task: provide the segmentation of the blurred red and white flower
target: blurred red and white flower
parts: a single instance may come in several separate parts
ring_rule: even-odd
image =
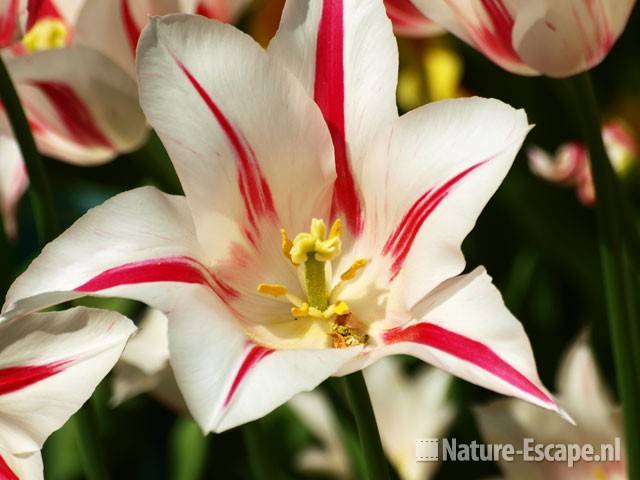
[[[434,476],[438,462],[415,462],[415,438],[436,438],[444,434],[454,418],[455,409],[447,400],[447,394],[453,377],[436,368],[423,368],[410,377],[405,373],[400,362],[393,358],[386,358],[365,369],[364,373],[385,453],[402,480],[425,480]],[[356,478],[350,470],[349,457],[340,437],[340,427],[329,401],[321,391],[299,393],[288,404],[311,431],[322,442],[322,447],[311,447],[303,451],[297,460],[300,470],[305,472],[331,474],[341,479]]]
[[[5,233],[9,239],[14,240],[17,235],[16,211],[18,203],[28,186],[29,181],[18,144],[13,137],[0,134],[0,218],[2,221]]]
[[[553,77],[566,77],[589,69],[600,63],[611,49],[625,27],[635,0],[565,0],[561,1],[545,0],[536,1],[522,0],[412,0],[416,7],[426,16],[478,50],[498,65],[513,73],[527,75],[542,74]]]
[[[248,0],[83,0],[85,4],[79,16],[76,35],[78,44],[90,46],[106,55],[133,77],[135,77],[135,61],[136,49],[141,32],[147,24],[150,15],[164,15],[174,13],[192,13],[229,23],[234,22],[251,1]]]
[[[572,425],[543,410],[520,401],[503,399],[475,409],[476,418],[484,439],[488,442],[521,446],[524,438],[532,438],[535,442],[545,444],[591,444],[599,455],[601,445],[615,445],[615,437],[622,438],[622,411],[612,400],[598,372],[586,335],[582,335],[571,347],[561,364],[556,383],[558,390],[558,401],[576,421],[576,425]],[[624,461],[581,461],[570,467],[565,462],[555,461],[525,462],[517,458],[512,462],[500,462],[500,467],[507,480],[533,479],[562,480],[602,479],[623,480],[627,478]]]
[[[63,425],[82,405],[91,395],[98,384],[114,365],[135,328],[131,321],[117,313],[83,308],[76,308],[61,312],[32,314],[24,317],[7,320],[0,316],[0,478],[9,480],[16,479],[38,480],[43,478],[43,468],[40,450],[48,436]]]
[[[444,28],[436,24],[423,15],[410,0],[384,0],[384,2],[387,14],[393,24],[394,32],[401,36],[422,38],[423,37],[430,37],[439,35],[445,32]]]
[[[58,1],[52,0],[29,1],[26,8],[25,33],[21,40],[4,49],[2,54],[19,94],[39,148],[43,153],[70,163],[85,165],[102,163],[111,159],[119,153],[136,148],[144,139],[146,132],[146,123],[137,103],[137,89],[135,81],[106,57],[93,49],[77,45],[75,25],[85,0]],[[7,135],[13,134],[5,114],[0,116],[0,131]]]
[[[581,141],[573,141],[561,145],[553,156],[538,147],[531,147],[527,152],[530,168],[533,173],[544,179],[557,184],[575,187],[577,196],[581,203],[588,206],[595,205],[595,192],[590,165],[588,149]],[[638,166],[638,145],[634,136],[624,122],[617,120],[613,120],[604,125],[602,131],[603,140],[610,160],[617,174],[623,177],[633,168]]]
[[[474,383],[558,411],[558,407],[538,378],[531,348],[522,326],[507,309],[483,267],[461,276],[465,263],[460,246],[486,203],[501,183],[529,129],[525,114],[495,100],[475,98],[435,102],[398,118],[395,97],[399,56],[392,28],[381,1],[344,2],[331,0],[287,2],[279,30],[266,53],[249,37],[231,26],[196,16],[176,15],[154,20],[142,35],[138,51],[138,79],[144,111],[168,150],[187,196],[169,196],[149,187],[121,193],[90,212],[44,250],[9,291],[3,310],[15,315],[88,294],[129,297],[165,311],[169,318],[169,349],[176,380],[193,417],[205,431],[222,431],[265,415],[300,392],[312,389],[329,376],[349,374],[392,354],[408,353]]]
[[[7,37],[2,54],[17,87],[40,152],[68,163],[87,166],[105,163],[121,153],[130,151],[140,146],[146,137],[148,126],[139,106],[135,76],[135,50],[140,32],[147,22],[148,15],[181,12],[196,12],[226,21],[234,20],[249,1],[205,0],[42,0],[25,2],[7,2],[4,16],[0,16],[0,39]],[[3,151],[14,156],[0,164],[0,212],[10,237],[15,238],[14,208],[24,190],[26,179],[21,176],[22,168],[17,169],[19,152],[8,137],[13,134],[8,120],[3,113],[0,118]],[[23,25],[24,36],[19,40],[17,32],[5,35],[4,30]]]

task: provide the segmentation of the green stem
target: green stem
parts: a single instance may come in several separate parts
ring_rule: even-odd
[[[109,478],[104,460],[100,438],[99,439],[98,418],[93,397],[73,416],[72,421],[75,426],[77,435],[80,454],[84,470],[86,475],[89,480],[106,480]]]
[[[638,354],[635,347],[638,343],[637,313],[636,302],[637,292],[632,291],[635,282],[631,281],[633,274],[627,264],[629,240],[625,238],[624,212],[626,208],[617,178],[614,172],[602,140],[600,118],[597,103],[589,74],[585,73],[574,77],[569,80],[576,94],[575,106],[589,151],[596,195],[596,211],[600,235],[600,251],[609,321],[609,327],[611,332],[618,387],[623,406],[628,478],[640,478],[640,411],[637,407],[640,403],[640,384]]]
[[[268,443],[264,437],[261,427],[260,421],[256,420],[243,426],[242,430],[246,448],[248,453],[247,458],[253,479],[258,480],[272,480],[277,477],[275,473],[275,469],[268,452]]]
[[[366,465],[369,480],[389,480],[389,472],[385,455],[383,450],[375,417],[364,377],[360,370],[343,378],[345,392],[357,425],[360,441]]]
[[[41,157],[38,151],[25,114],[10,76],[3,59],[0,57],[0,96],[13,130],[14,135],[19,145],[28,173],[30,181],[29,193],[35,218],[39,238],[42,245],[43,245],[55,238],[59,232],[53,201],[52,194]]]

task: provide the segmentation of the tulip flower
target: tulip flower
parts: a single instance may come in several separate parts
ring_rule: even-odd
[[[169,364],[168,327],[168,318],[159,311],[154,309],[148,309],[139,324],[139,331],[128,343],[114,371],[112,387],[111,405],[116,406],[141,393],[149,393],[163,404],[180,414],[186,413],[187,409],[175,381],[175,377]]]
[[[415,462],[415,438],[429,438],[441,436],[453,420],[454,409],[446,400],[447,391],[453,378],[438,369],[422,368],[414,378],[403,373],[401,363],[389,357],[365,369],[364,373],[379,429],[384,451],[402,480],[425,480],[432,477],[438,464],[434,462]],[[308,472],[321,472],[333,474],[339,478],[354,478],[350,473],[349,458],[338,433],[340,429],[329,402],[320,391],[300,393],[288,403],[311,431],[322,443],[322,447],[311,447],[303,451],[298,459],[300,470]]]
[[[203,430],[219,432],[263,416],[302,391],[313,389],[326,378],[355,372],[387,355],[407,353],[479,385],[561,411],[538,378],[529,341],[520,323],[511,315],[483,267],[462,275],[465,263],[460,247],[482,209],[503,180],[530,127],[525,114],[498,101],[476,98],[432,103],[398,118],[395,97],[399,54],[382,2],[298,1],[287,2],[278,33],[267,51],[234,27],[198,16],[175,15],[154,19],[143,32],[138,48],[138,81],[144,111],[169,152],[186,196],[169,196],[147,186],[118,195],[89,212],[43,251],[9,290],[3,311],[12,316],[88,294],[133,298],[163,311],[169,318],[169,352],[176,379],[190,412]]]
[[[384,2],[387,14],[392,22],[395,33],[400,36],[413,37],[430,37],[442,34],[445,30],[441,27],[430,20],[421,13],[410,0],[384,0]]]
[[[522,445],[523,438],[533,438],[535,442],[546,444],[592,444],[596,454],[600,454],[600,446],[604,444],[614,445],[616,437],[622,437],[621,413],[619,408],[615,405],[600,376],[585,335],[582,335],[570,349],[561,365],[556,383],[558,388],[558,400],[575,419],[577,426],[562,421],[543,410],[521,402],[501,399],[488,405],[476,408],[476,417],[483,436],[487,442]],[[500,462],[500,467],[507,480],[531,479],[560,480],[607,479],[626,479],[624,461],[579,461],[571,468],[564,462],[525,462],[517,458],[512,462]]]
[[[28,177],[19,148],[15,140],[11,137],[0,134],[0,215],[6,236],[13,241],[17,235],[16,211],[18,203],[28,186]]]
[[[553,157],[538,147],[533,147],[528,150],[529,166],[533,173],[550,182],[575,187],[577,196],[581,203],[587,206],[593,206],[595,202],[595,192],[587,148],[582,142],[572,141],[560,146]],[[630,169],[637,165],[638,155],[638,145],[633,135],[623,122],[615,120],[605,124],[602,129],[602,137],[610,160],[616,172],[621,176],[625,176]]]
[[[116,362],[135,327],[131,321],[114,312],[77,308],[61,312],[32,314],[22,318],[4,319],[0,316],[0,478],[8,480],[17,479],[37,480],[43,478],[40,450],[47,437],[65,423],[91,395],[98,384]]]
[[[547,0],[535,1],[513,0],[412,0],[416,7],[426,16],[481,52],[488,58],[503,68],[513,73],[525,75],[541,74],[553,77],[566,77],[592,68],[604,59],[624,29],[635,1],[631,0],[568,0],[557,2]]]

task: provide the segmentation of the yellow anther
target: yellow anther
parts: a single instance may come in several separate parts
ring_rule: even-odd
[[[291,308],[291,314],[296,318],[301,318],[308,317],[309,315],[309,305],[305,302],[299,307],[295,307],[295,306]]]
[[[345,302],[341,301],[336,304],[335,305],[335,313],[338,315],[343,315],[348,314],[350,310],[348,305]]]
[[[283,227],[280,231],[282,239],[282,241],[281,245],[282,251],[285,257],[290,258],[290,253],[293,246],[292,242],[288,236],[284,228]]]
[[[67,28],[63,22],[57,19],[49,18],[43,18],[35,23],[35,24],[23,37],[22,42],[26,50],[30,52],[35,52],[45,50],[65,47],[68,33]]]
[[[329,238],[326,238],[326,226],[323,220],[314,218],[311,223],[310,232],[299,233],[294,239],[290,251],[290,256],[293,263],[299,265],[306,261],[309,253],[315,253],[315,259],[322,262],[329,261],[341,254],[341,242],[340,237],[341,223],[337,220],[332,227]]]
[[[347,271],[341,274],[341,280],[344,281],[352,280],[355,277],[359,270],[363,268],[367,264],[367,260],[363,258],[354,261]]]
[[[341,237],[342,229],[342,222],[339,218],[334,221],[334,222],[330,230],[329,237],[329,238],[340,237]]]
[[[257,288],[258,293],[272,296],[276,298],[286,295],[288,291],[287,287],[277,284],[270,284],[260,283]]]

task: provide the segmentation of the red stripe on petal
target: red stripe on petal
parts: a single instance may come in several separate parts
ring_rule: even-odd
[[[198,261],[189,257],[170,257],[129,263],[106,270],[73,290],[84,293],[92,293],[119,286],[145,283],[168,282],[174,282],[192,284],[199,284],[210,287],[221,299],[226,301],[239,296],[239,292],[217,277]]]
[[[238,180],[239,190],[244,202],[248,220],[257,230],[257,220],[261,217],[269,217],[275,220],[277,216],[269,186],[262,172],[254,152],[237,131],[211,97],[189,70],[178,59],[173,57],[177,64],[210,110],[232,147],[236,155],[236,164],[238,172]]]
[[[28,18],[27,21],[27,30],[31,29],[37,21],[43,18],[51,18],[64,20],[64,19],[55,5],[51,0],[29,0],[27,7]]]
[[[223,407],[225,407],[229,405],[242,381],[253,367],[262,359],[274,352],[274,350],[257,345],[251,344],[252,346],[243,361],[234,379],[230,389],[224,401]]]
[[[483,370],[499,378],[519,390],[547,404],[556,404],[551,398],[521,373],[504,360],[490,348],[482,343],[451,331],[437,325],[425,322],[412,325],[405,328],[400,327],[387,331],[384,335],[384,341],[389,344],[408,342],[421,344],[438,350],[470,363]]]
[[[19,0],[11,0],[3,15],[0,15],[0,46],[2,47],[6,46],[13,41],[17,31],[18,25],[18,12]]]
[[[99,128],[91,112],[87,106],[69,86],[59,82],[49,81],[30,81],[28,84],[39,89],[52,105],[61,121],[64,125],[68,134],[72,140],[80,145],[87,147],[101,147],[110,149],[114,148],[112,143],[103,133]]]
[[[481,0],[482,4],[491,24],[491,29],[482,26],[478,32],[479,38],[478,40],[481,47],[489,56],[510,61],[521,63],[522,61],[513,46],[512,34],[514,25],[514,19],[502,0]]]
[[[332,210],[332,217],[343,214],[350,230],[357,235],[362,231],[362,209],[359,196],[349,162],[346,140],[345,121],[344,51],[344,13],[343,0],[324,0],[317,38],[314,93],[314,98],[320,109],[328,126],[334,146],[335,166],[337,175],[334,187]]]
[[[2,456],[0,454],[0,480],[20,480],[18,476],[12,471]]]
[[[63,371],[71,361],[67,360],[43,365],[35,365],[11,367],[0,369],[0,395],[11,393],[22,389],[32,385]]]
[[[391,279],[395,278],[401,269],[415,239],[423,224],[457,184],[470,173],[488,161],[484,160],[471,166],[450,179],[441,186],[436,189],[431,189],[427,191],[418,198],[403,217],[400,223],[394,230],[389,237],[382,250],[383,255],[390,255],[393,259],[391,267]]]
[[[124,29],[133,59],[135,58],[137,45],[141,33],[141,29],[136,22],[133,15],[129,4],[129,0],[120,0],[120,7],[121,17]]]

